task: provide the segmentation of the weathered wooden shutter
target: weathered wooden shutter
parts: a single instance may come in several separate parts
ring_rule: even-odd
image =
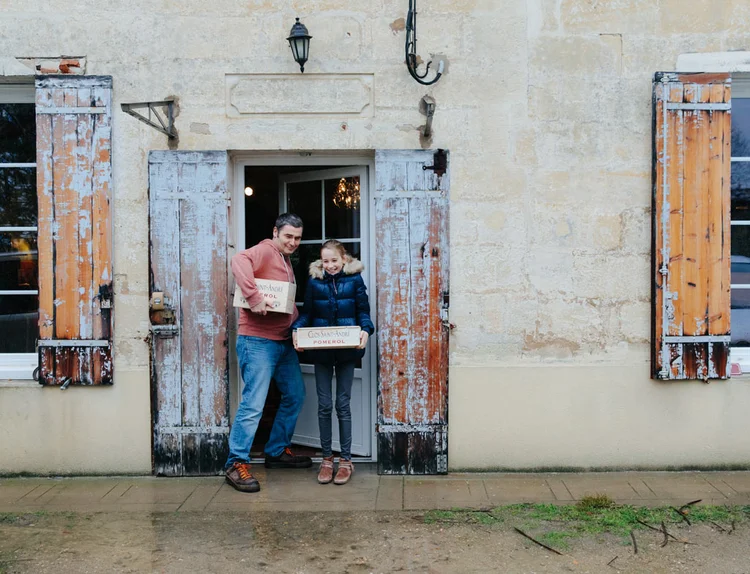
[[[163,476],[215,474],[221,471],[228,455],[229,412],[228,397],[228,286],[227,243],[229,198],[227,190],[227,152],[151,151],[149,157],[149,201],[151,293],[163,292],[166,312],[152,313],[152,334],[152,373],[154,437],[154,472]]]
[[[447,319],[449,256],[448,216],[449,212],[447,153],[423,151],[383,150],[376,152],[376,185],[375,202],[378,341],[378,422],[377,429],[378,471],[382,474],[434,474],[447,472],[448,323]]]
[[[39,382],[46,385],[91,384],[112,384],[112,225],[110,213],[111,187],[111,107],[112,77],[50,76],[36,79],[39,283]]]
[[[728,74],[694,74],[658,73],[654,81],[654,215],[653,376],[659,379],[727,379],[730,335],[730,200],[731,118],[730,79]]]

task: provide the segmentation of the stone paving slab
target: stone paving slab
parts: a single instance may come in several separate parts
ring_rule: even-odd
[[[561,478],[561,480],[576,501],[586,495],[605,494],[616,500],[634,500],[643,498],[643,494],[631,485],[631,480],[629,476],[583,475],[571,475],[573,476]]]
[[[554,502],[558,500],[544,476],[537,476],[532,474],[524,475],[508,475],[501,477],[483,479],[488,496],[489,505],[494,506],[524,502]]]
[[[483,508],[520,503],[570,504],[586,495],[607,494],[617,502],[639,506],[681,506],[689,501],[701,499],[701,504],[723,504],[750,505],[750,472],[704,472],[522,473],[453,473],[446,476],[377,476],[375,465],[360,464],[350,484],[344,486],[317,484],[317,469],[289,470],[267,470],[261,467],[253,468],[263,488],[259,493],[247,494],[238,492],[229,486],[221,476],[192,478],[130,477],[53,478],[26,478],[0,479],[0,512],[72,511],[85,512],[193,512],[379,510],[418,510],[464,508]]]
[[[406,480],[404,484],[404,510],[411,510],[463,508],[485,508],[489,506],[489,500],[483,481],[479,480],[451,479],[422,479]]]
[[[665,475],[646,476],[642,479],[654,493],[657,498],[688,498],[692,500],[701,498],[718,499],[726,498],[721,491],[716,488],[708,481],[706,476],[694,473],[681,473],[672,475],[663,474]]]
[[[380,477],[376,499],[375,510],[400,510],[404,508],[403,504],[404,496],[404,481],[402,477],[385,476]]]
[[[726,484],[736,492],[742,494],[750,494],[750,472],[728,472],[722,473],[710,477],[710,481],[719,480]]]

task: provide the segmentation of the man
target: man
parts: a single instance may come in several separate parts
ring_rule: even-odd
[[[275,380],[281,394],[281,401],[265,450],[265,468],[306,468],[312,465],[311,457],[295,456],[290,449],[291,439],[305,396],[304,384],[297,355],[291,342],[290,327],[298,315],[296,308],[292,314],[268,312],[269,306],[255,285],[255,278],[295,282],[290,256],[299,246],[304,224],[298,215],[286,213],[278,216],[273,229],[273,239],[266,239],[253,247],[236,254],[230,262],[236,283],[251,309],[240,309],[237,348],[240,370],[244,384],[239,405],[229,437],[229,455],[225,468],[226,480],[236,489],[243,492],[256,492],[260,490],[259,481],[250,473],[249,454],[264,407],[271,379]]]

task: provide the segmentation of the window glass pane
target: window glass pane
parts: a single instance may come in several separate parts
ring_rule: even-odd
[[[750,162],[731,162],[731,220],[750,220]]]
[[[360,238],[360,180],[358,176],[335,179],[325,181],[326,238]]]
[[[296,302],[304,302],[304,295],[309,276],[309,264],[319,259],[320,255],[320,244],[306,244],[302,245],[292,254],[290,258],[292,262],[297,285]]]
[[[322,217],[321,194],[321,184],[319,180],[315,181],[292,183],[287,184],[288,211],[299,215],[303,220],[304,225],[303,232],[303,240],[322,239]]]
[[[750,261],[750,226],[742,225],[735,225],[731,227],[731,243],[732,267],[733,273],[736,265],[745,260]],[[732,282],[736,283],[733,276]]]
[[[35,105],[30,103],[23,104],[0,104],[0,163],[36,163]]]
[[[37,237],[35,232],[0,232],[0,290],[34,290],[38,289]]]
[[[361,246],[360,242],[355,242],[351,243],[343,243],[348,253],[353,257],[361,260]]]
[[[750,157],[750,98],[739,98],[733,97],[731,102],[732,106],[731,144],[733,157]]]
[[[731,346],[750,347],[750,289],[732,289],[731,294]]]
[[[750,289],[731,289],[731,302],[732,314],[732,327],[734,330],[734,309],[750,309]]]
[[[0,353],[35,353],[35,343],[38,336],[38,296],[0,295],[0,334]]]
[[[34,168],[0,168],[0,226],[20,226],[24,227],[37,225],[37,203],[36,172]]]
[[[732,220],[750,220],[750,162],[731,162],[731,176]],[[750,98],[732,98],[732,157],[750,157]]]

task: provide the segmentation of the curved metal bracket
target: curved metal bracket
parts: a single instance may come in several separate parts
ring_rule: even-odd
[[[419,73],[418,68],[419,64],[416,52],[416,17],[417,13],[416,8],[416,0],[409,0],[409,8],[406,21],[405,57],[407,68],[411,76],[419,83],[423,85],[431,85],[437,82],[440,78],[444,70],[444,60],[439,62],[437,74],[432,80],[426,81],[425,79],[429,73],[432,61],[427,62],[423,73]]]

